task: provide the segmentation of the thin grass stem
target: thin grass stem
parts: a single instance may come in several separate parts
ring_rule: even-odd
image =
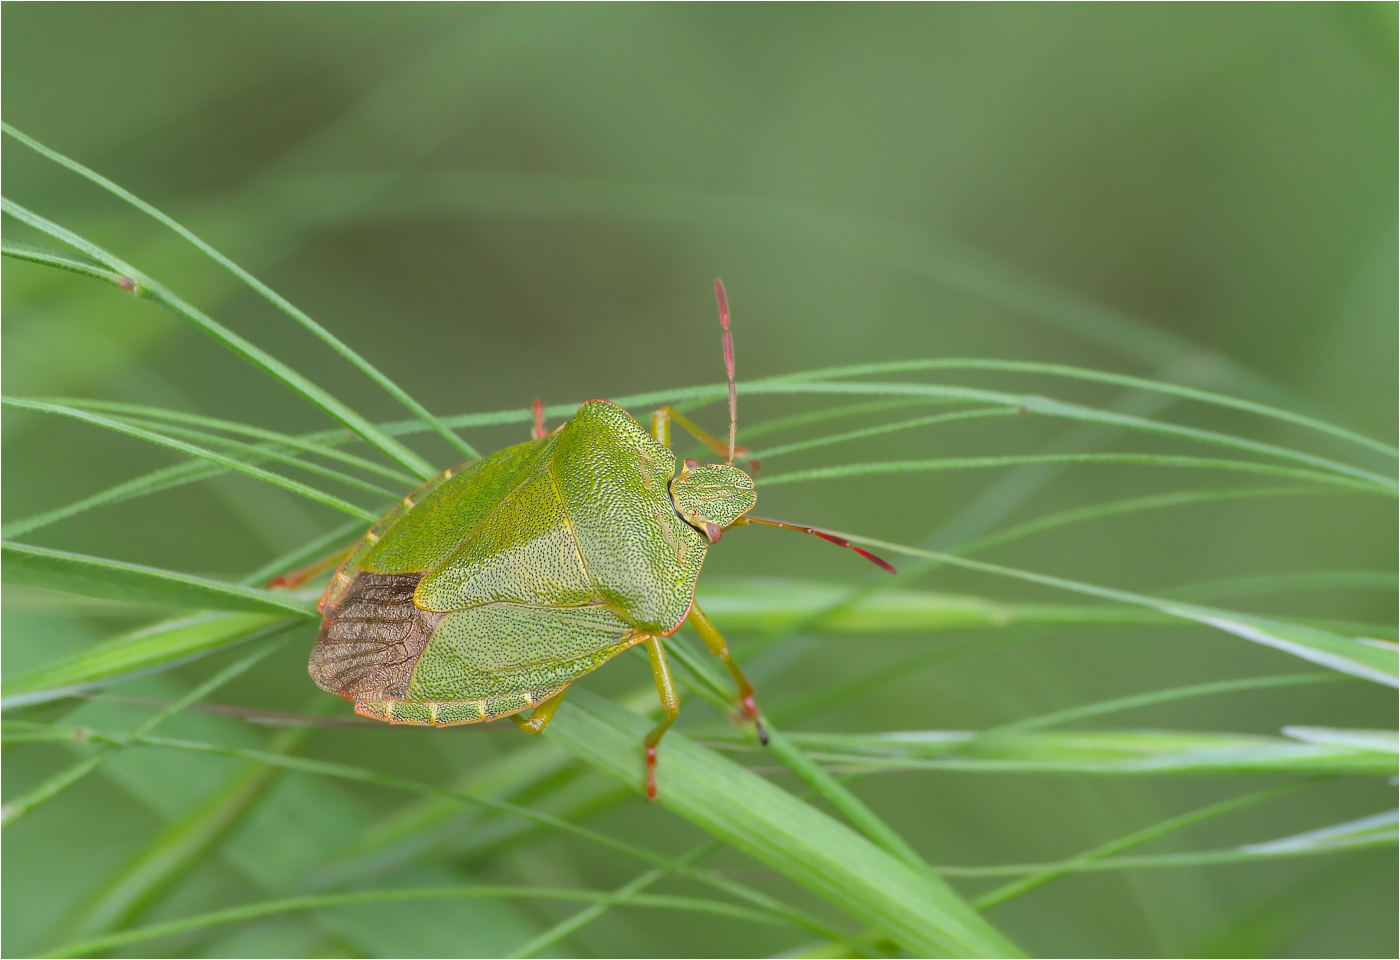
[[[192,324],[246,360],[274,377],[342,423],[396,462],[425,481],[438,472],[427,461],[331,395],[274,357],[225,327],[156,281],[104,249],[73,232],[5,198],[0,200],[0,210],[72,246],[130,279],[130,293],[151,301]]]
[[[7,123],[0,122],[0,129],[44,156],[114,194],[167,226],[224,267],[324,342],[411,411],[429,427],[471,460],[481,455],[468,443],[450,430],[435,416],[360,355],[297,307],[172,218],[100,174],[29,137]]]
[[[1133,376],[1056,364],[976,358],[932,358],[834,367],[788,375],[793,379],[830,379],[911,371],[963,369],[1029,373],[1112,384],[1138,390],[1168,394],[1212,405],[1232,408],[1287,422],[1345,440],[1391,457],[1400,457],[1400,449],[1323,421],[1264,404],[1186,386]]]
[[[379,519],[379,515],[318,489],[227,456],[111,418],[55,404],[19,398],[3,397],[0,401],[5,406],[63,416],[150,442],[195,457],[212,462],[276,486],[361,519],[372,522]]]

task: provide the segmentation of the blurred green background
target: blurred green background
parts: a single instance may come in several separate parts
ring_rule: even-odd
[[[1391,443],[1396,435],[1396,5],[900,5],[10,4],[3,9],[3,119],[169,212],[319,320],[440,415],[559,403],[713,382],[722,374],[710,282],[722,275],[731,294],[740,380],[818,367],[922,357],[989,357],[1059,362],[1187,382],[1320,416]],[[988,914],[1024,948],[1038,955],[1395,955],[1397,889],[1393,847],[1290,862],[1070,876]],[[162,405],[298,432],[327,426],[314,409],[159,309],[66,274],[5,262],[2,373],[8,395],[101,397]],[[1233,637],[1186,627],[1103,626],[1003,636],[1006,644],[908,675],[796,724],[822,730],[979,729],[1066,706],[1175,685],[1302,670],[1304,663]],[[1394,569],[1396,512],[1363,497],[1249,500],[1126,516],[1026,540],[987,556],[998,563],[1146,593],[1223,578],[1310,571]],[[932,863],[1020,863],[1061,858],[1181,811],[1255,787],[1236,778],[1170,779],[920,773],[867,778],[855,789]],[[1085,466],[1054,472],[961,471],[782,486],[761,497],[762,514],[933,547],[1060,508],[1223,481],[1146,468]],[[114,869],[200,794],[196,776],[133,754],[76,787],[5,835],[4,953],[27,955]],[[7,139],[5,194],[112,249],[378,421],[404,417],[390,399],[202,255],[108,195]],[[32,543],[233,578],[337,525],[341,518],[243,478],[227,478],[90,513],[35,534]],[[483,903],[372,911],[341,927],[295,916],[185,946],[204,955],[496,955],[564,908]],[[47,510],[173,460],[160,450],[79,426],[6,415],[4,493],[6,519]],[[1194,700],[1116,717],[1109,725],[1274,734],[1285,724],[1388,728],[1395,720],[1393,690],[1345,682]],[[555,949],[589,955],[748,955],[791,947],[789,933],[689,915],[617,911]],[[1022,418],[942,426],[784,458],[780,469],[871,460],[1031,452],[1078,436],[1067,422]],[[307,752],[440,781],[519,744],[492,731],[330,730]],[[1395,791],[1382,780],[1330,783],[1173,838],[1185,850],[1266,839],[1388,809]],[[614,855],[551,838],[424,862],[416,881],[462,871],[497,881],[618,886],[637,869]],[[774,703],[975,635],[808,637],[800,660],[768,670],[760,688]],[[120,610],[58,608],[32,593],[6,592],[5,672],[25,669],[135,622]],[[713,550],[705,578],[773,576],[862,583],[858,561],[806,539],[750,529]],[[1246,611],[1394,626],[1393,588],[1232,597]],[[249,854],[226,850],[201,864],[151,914],[174,917],[261,895]],[[304,671],[306,633],[215,700],[290,711],[319,702]],[[591,824],[678,853],[698,831],[634,798],[601,808]],[[1337,446],[1242,415],[1177,405],[1164,418],[1339,455]],[[934,379],[1109,405],[1117,389],[1013,375],[939,373]],[[943,568],[914,586],[1004,599],[1079,602],[1048,591]],[[7,796],[71,762],[54,747],[6,751]],[[331,782],[321,799],[358,823],[393,808],[399,797]],[[646,681],[643,664],[627,657],[583,683],[611,695]],[[195,665],[117,691],[160,698],[209,673]],[[742,400],[742,425],[808,409],[790,397]],[[1044,484],[1004,516],[976,512],[1005,483]],[[466,433],[484,451],[526,439],[519,424]],[[1182,452],[1182,445],[1108,437],[1099,447]],[[717,719],[692,697],[681,724]],[[416,444],[439,465],[453,460],[445,443]],[[719,431],[721,407],[696,414]]]

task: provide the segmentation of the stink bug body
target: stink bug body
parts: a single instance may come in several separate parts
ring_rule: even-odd
[[[646,739],[647,795],[654,800],[656,745],[680,710],[661,641],[688,621],[735,677],[741,713],[759,725],[752,687],[732,659],[724,641],[693,600],[706,551],[732,524],[757,523],[811,532],[847,546],[845,541],[809,528],[746,517],[757,501],[751,476],[734,466],[736,407],[732,345],[723,288],[717,281],[731,413],[728,443],[714,438],[668,407],[654,412],[649,433],[622,409],[604,400],[587,401],[567,422],[547,434],[537,401],[533,439],[447,471],[422,485],[371,528],[336,571],[318,606],[324,618],[308,670],[319,687],[354,702],[357,714],[388,722],[442,726],[512,717],[527,733],[543,732],[572,682],[633,645],[646,644],[665,715]],[[723,464],[684,463],[679,473],[668,443],[672,422],[727,458]]]

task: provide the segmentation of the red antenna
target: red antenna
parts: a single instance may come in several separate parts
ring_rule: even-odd
[[[728,382],[729,417],[728,462],[732,465],[735,456],[737,429],[737,399],[735,381],[735,371],[733,343],[729,325],[729,310],[724,285],[720,279],[715,280],[715,290],[722,328],[722,344]]]
[[[831,533],[813,527],[745,515],[735,520],[733,525],[760,525],[810,534],[842,547],[849,549],[873,563],[890,574],[897,574],[896,570],[890,563],[843,538]]]

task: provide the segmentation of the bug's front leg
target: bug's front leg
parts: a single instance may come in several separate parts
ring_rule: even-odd
[[[664,716],[657,726],[647,734],[644,740],[646,768],[646,798],[650,801],[657,800],[656,769],[658,744],[665,732],[675,721],[679,712],[679,698],[672,679],[660,638],[651,635],[645,642],[652,669],[657,685]]]
[[[743,716],[754,723],[761,743],[767,746],[768,738],[753,697],[754,689],[732,657],[724,639],[697,603],[693,603],[688,621],[712,653],[721,659],[730,672],[736,684],[740,709]]]

